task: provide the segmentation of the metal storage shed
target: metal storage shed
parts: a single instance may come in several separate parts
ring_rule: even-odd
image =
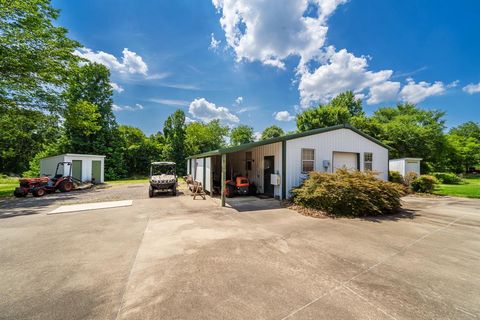
[[[422,159],[423,158],[401,158],[399,159],[393,159],[389,160],[389,170],[392,171],[396,171],[400,173],[404,178],[408,172],[413,172],[417,174],[420,175],[420,163]]]
[[[72,162],[72,175],[74,178],[83,182],[89,182],[93,181],[96,183],[104,183],[104,163],[105,155],[73,154],[69,153],[40,159],[40,175],[43,176],[48,175],[52,177],[55,175],[56,167],[59,162]],[[63,174],[69,174],[70,168],[65,165]]]
[[[195,180],[202,182],[206,191],[212,193],[216,187],[220,189],[222,206],[225,206],[225,183],[220,183],[239,175],[246,176],[257,185],[257,192],[281,199],[286,199],[291,189],[301,184],[302,180],[307,177],[309,171],[333,172],[337,169],[343,167],[360,170],[372,170],[378,172],[381,179],[388,180],[388,153],[389,147],[349,125],[337,125],[265,140],[228,148],[210,151],[187,158],[187,173],[192,175]]]

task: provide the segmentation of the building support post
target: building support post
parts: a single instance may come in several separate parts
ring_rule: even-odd
[[[284,200],[286,199],[286,154],[287,156],[286,149],[286,141],[282,141],[282,167],[281,186],[281,199]]]
[[[221,206],[224,207],[225,207],[225,190],[226,172],[226,154],[222,154],[221,157]]]

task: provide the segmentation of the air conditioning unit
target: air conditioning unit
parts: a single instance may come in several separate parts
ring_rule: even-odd
[[[279,186],[281,182],[281,178],[279,174],[271,174],[271,183],[272,185],[276,185]]]

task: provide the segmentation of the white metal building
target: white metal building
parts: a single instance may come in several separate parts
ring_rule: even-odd
[[[101,155],[75,154],[62,154],[60,155],[44,158],[40,160],[40,176],[50,175],[48,176],[54,177],[58,162],[68,162],[72,163],[71,173],[74,178],[83,182],[89,182],[93,181],[96,183],[104,183],[104,162],[105,156]],[[70,169],[69,166],[64,166],[64,172],[60,172],[63,174],[69,174]]]
[[[422,159],[423,158],[401,158],[399,159],[391,159],[389,162],[389,170],[392,171],[396,171],[400,173],[404,178],[408,172],[413,172],[417,174],[420,175],[420,163]]]
[[[222,197],[222,205],[224,205],[224,183],[219,183],[240,175],[248,177],[250,181],[255,183],[258,193],[281,199],[289,198],[291,188],[298,187],[310,171],[334,172],[338,168],[344,168],[360,170],[372,170],[378,173],[380,179],[388,180],[388,147],[377,140],[348,125],[338,125],[256,142],[228,148],[210,151],[202,154],[192,156],[187,159],[187,172],[192,175],[195,180],[202,182],[207,192],[221,191]]]

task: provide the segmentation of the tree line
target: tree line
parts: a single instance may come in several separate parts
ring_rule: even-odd
[[[86,153],[106,155],[105,166],[105,175],[108,180],[147,174],[150,161],[176,161],[181,175],[185,170],[185,157],[231,145],[237,145],[254,141],[255,135],[252,127],[243,125],[231,129],[216,119],[207,123],[197,122],[186,123],[184,111],[178,110],[169,115],[157,133],[148,136],[139,128],[118,124],[112,109],[113,104],[109,70],[105,66],[81,59],[73,51],[82,45],[67,37],[67,30],[55,24],[59,12],[52,7],[49,0],[14,0],[1,3],[0,8],[0,124],[0,173],[23,175],[37,175],[39,171],[39,158],[62,153]],[[439,110],[426,110],[408,103],[378,109],[370,116],[365,115],[361,100],[356,98],[351,91],[336,96],[330,103],[307,109],[296,116],[297,132],[340,124],[348,123],[392,147],[391,157],[421,157],[424,171],[444,171],[463,172],[480,162],[480,124],[473,122],[467,122],[446,132],[445,113]],[[260,139],[268,139],[286,134],[280,127],[273,125],[263,130]]]

